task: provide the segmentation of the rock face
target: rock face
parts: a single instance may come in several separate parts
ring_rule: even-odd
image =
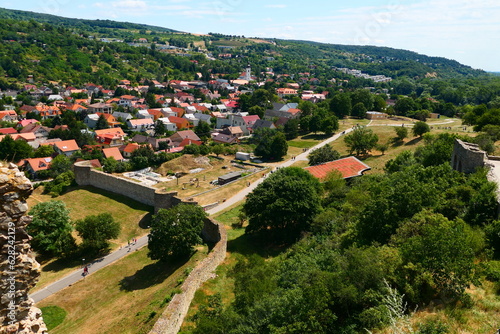
[[[40,309],[34,307],[34,301],[28,297],[29,290],[34,287],[40,274],[40,265],[36,262],[29,243],[31,238],[26,231],[26,227],[31,221],[31,217],[25,215],[28,209],[26,201],[33,189],[30,181],[19,171],[15,165],[0,162],[0,334],[10,334],[47,333]]]

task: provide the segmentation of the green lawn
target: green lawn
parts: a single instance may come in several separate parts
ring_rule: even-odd
[[[51,331],[63,322],[67,314],[67,312],[63,309],[57,306],[47,306],[41,308],[42,314],[43,314],[43,318],[48,330]]]
[[[70,210],[70,215],[72,220],[82,219],[88,215],[94,215],[102,213],[110,213],[121,225],[121,231],[119,237],[111,242],[111,251],[120,247],[120,245],[126,245],[129,240],[146,234],[151,216],[152,208],[148,206],[132,200],[126,197],[92,187],[80,187],[72,190],[56,198],[41,194],[42,188],[36,189],[28,200],[28,204],[31,209],[36,203],[52,200],[62,200]],[[56,259],[41,259],[42,271],[38,284],[31,292],[38,290],[63,277],[79,267],[82,263],[78,260],[71,261]]]

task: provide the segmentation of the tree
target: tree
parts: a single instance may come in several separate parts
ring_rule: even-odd
[[[288,143],[287,143],[285,135],[281,132],[277,132],[273,138],[270,148],[270,156],[275,159],[280,160],[287,154],[288,150]]]
[[[383,112],[385,111],[386,107],[386,101],[383,97],[379,95],[375,95],[374,97],[373,108],[374,111]]]
[[[394,129],[396,133],[397,138],[399,141],[403,141],[404,139],[408,137],[408,131],[406,127],[394,127]]]
[[[155,155],[153,151],[149,146],[143,145],[137,149],[131,154],[131,158],[130,161],[134,169],[137,170],[146,168],[153,164],[155,160]]]
[[[110,157],[105,159],[102,166],[103,166],[103,171],[107,173],[113,173],[117,170],[118,162],[114,157]]]
[[[412,151],[408,151],[406,150],[397,155],[396,158],[389,160],[385,165],[384,169],[386,173],[394,173],[400,171],[404,168],[413,165],[417,163]]]
[[[112,239],[117,238],[119,234],[121,226],[113,217],[110,213],[100,213],[102,214],[88,216],[81,220],[76,221],[75,226],[76,230],[81,238],[83,239],[82,247],[83,249],[96,252],[107,249],[109,246],[109,240]]]
[[[72,165],[71,161],[67,156],[63,154],[58,154],[54,159],[53,158],[49,167],[50,175],[54,178],[63,173],[70,171]]]
[[[412,131],[414,136],[417,136],[422,137],[425,133],[430,132],[430,128],[428,124],[425,122],[421,121],[417,121],[414,125]]]
[[[95,127],[96,130],[105,129],[109,128],[109,124],[107,120],[106,119],[102,113],[99,117]]]
[[[171,258],[189,256],[193,251],[193,246],[202,243],[201,234],[206,217],[206,213],[200,206],[188,204],[181,204],[168,209],[160,209],[157,214],[153,216],[150,234],[147,236],[149,241],[148,246],[149,251],[148,255],[151,259],[165,261]]]
[[[327,162],[336,160],[340,158],[340,154],[338,151],[334,150],[330,144],[327,144],[311,152],[308,157],[309,161],[309,165],[313,166]]]
[[[352,105],[350,96],[346,93],[340,93],[336,95],[335,95],[330,102],[330,109],[339,119],[343,119],[345,116],[349,116],[351,113]]]
[[[297,119],[290,119],[285,123],[284,128],[285,135],[287,140],[290,140],[294,139],[298,136],[299,126],[299,120]]]
[[[358,89],[351,94],[351,102],[354,107],[357,103],[362,103],[365,108],[365,110],[372,110],[374,98],[370,91],[366,89]]]
[[[257,142],[257,146],[255,150],[255,155],[260,156],[266,159],[271,159],[271,158],[279,160],[285,155],[287,154],[288,146],[285,135],[279,131],[267,128],[260,128],[255,132],[254,137]]]
[[[322,119],[320,125],[320,130],[324,132],[326,135],[330,136],[339,128],[338,119],[336,116],[332,115],[333,116],[329,116]]]
[[[75,249],[75,242],[71,234],[73,228],[70,221],[69,212],[63,201],[49,201],[36,204],[28,213],[33,216],[33,220],[27,227],[27,231],[33,238],[32,244],[34,249],[39,252],[56,256],[67,255]]]
[[[203,141],[210,137],[211,130],[212,130],[210,125],[207,123],[203,121],[199,121],[198,125],[194,128],[194,131]]]
[[[400,249],[405,266],[403,277],[412,277],[410,285],[414,285],[412,290],[421,296],[408,296],[417,299],[428,297],[423,295],[428,287],[435,287],[437,293],[441,293],[453,297],[459,297],[465,293],[465,289],[473,282],[474,254],[470,228],[461,220],[451,221],[439,214],[425,210],[415,215],[409,222],[399,228],[392,242]]]
[[[387,150],[388,150],[389,146],[387,143],[380,143],[376,145],[377,150],[379,150],[382,154],[383,156]]]
[[[167,129],[165,125],[162,121],[158,120],[155,123],[154,129],[154,133],[155,137],[158,136],[164,136],[167,131]]]
[[[350,134],[344,137],[345,144],[349,149],[351,155],[354,151],[358,155],[362,154],[364,155],[376,147],[378,140],[378,136],[370,129],[365,126],[357,126]]]
[[[41,145],[35,150],[34,154],[34,158],[37,158],[48,157],[52,156],[55,152],[52,145]]]
[[[417,108],[416,104],[413,98],[409,97],[402,97],[404,98],[399,98],[396,102],[394,108],[397,114],[400,115],[406,116],[409,112],[416,110]]]
[[[0,142],[0,160],[4,160],[16,162],[23,159],[29,158],[31,155],[33,150],[31,146],[26,142],[22,140],[14,140],[10,135],[6,135]]]
[[[272,174],[251,193],[248,196],[243,208],[244,213],[248,216],[249,224],[246,229],[246,233],[261,233],[268,234],[278,240],[289,241],[293,241],[297,239],[302,231],[308,230],[311,222],[316,213],[320,211],[320,195],[321,187],[319,181],[308,172],[298,167],[290,167],[280,169]]]
[[[258,105],[254,105],[256,106],[253,106],[248,109],[249,115],[258,115],[259,117],[259,118],[263,119],[264,117],[265,108]]]
[[[217,144],[212,147],[212,151],[217,157],[221,154],[224,153],[224,146],[220,144]]]
[[[356,117],[362,119],[366,117],[367,110],[365,106],[362,102],[359,102],[352,107],[351,115],[354,117]]]

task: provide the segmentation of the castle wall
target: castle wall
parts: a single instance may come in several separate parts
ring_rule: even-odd
[[[139,202],[154,207],[156,213],[160,209],[167,209],[182,203],[197,204],[197,202],[190,201],[188,202],[176,197],[177,192],[163,192],[156,188],[144,185],[133,180],[127,179],[106,173],[93,169],[86,161],[75,163],[74,167],[75,179],[78,185],[84,186],[88,185],[126,196]]]
[[[464,142],[456,138],[454,145],[454,150],[452,155],[451,164],[452,168],[458,171],[465,173],[473,173],[479,167],[484,167],[485,163],[488,159],[486,152],[479,149],[478,145]]]

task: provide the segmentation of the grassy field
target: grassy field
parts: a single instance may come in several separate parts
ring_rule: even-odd
[[[231,172],[241,171],[250,173],[254,167],[248,166],[243,169],[233,166],[231,162],[235,156],[220,156],[220,159],[209,157],[204,159],[205,163],[198,163],[194,160],[200,159],[190,155],[186,155],[170,161],[164,164],[159,168],[158,172],[164,174],[168,171],[182,171],[186,172],[191,169],[200,168],[204,168],[204,170],[197,173],[189,174],[184,175],[177,180],[159,183],[155,187],[168,191],[177,191],[180,198],[187,199],[192,198],[201,205],[210,204],[230,197],[237,193],[242,189],[246,187],[248,182],[253,182],[259,178],[261,172],[254,175],[250,175],[240,180],[229,185],[218,188],[209,182],[216,180],[221,176]],[[192,180],[196,177],[197,181]],[[263,168],[262,172],[266,171]]]
[[[33,193],[28,200],[28,205],[31,208],[38,203],[53,200],[62,200],[70,210],[70,215],[72,220],[82,219],[88,215],[94,215],[109,212],[121,225],[121,231],[119,236],[116,240],[111,240],[111,250],[116,249],[125,244],[132,238],[146,235],[152,208],[146,205],[137,202],[125,197],[92,187],[75,188],[59,197],[55,198],[42,194],[42,188],[38,187]],[[40,279],[37,285],[31,292],[38,290],[70,273],[81,265],[80,261],[71,262],[51,259],[41,261],[42,267],[42,271]]]
[[[147,257],[147,248],[142,249],[94,273],[90,270],[91,274],[73,285],[45,299],[36,306],[41,307],[56,306],[64,310],[67,314],[63,321],[50,332],[56,334],[66,333],[70,334],[139,333],[148,333],[166,306],[173,291],[175,291],[180,281],[186,277],[189,268],[193,268],[199,260],[205,257],[208,251],[207,247],[200,247],[197,253],[186,262],[173,264],[153,261]]]

